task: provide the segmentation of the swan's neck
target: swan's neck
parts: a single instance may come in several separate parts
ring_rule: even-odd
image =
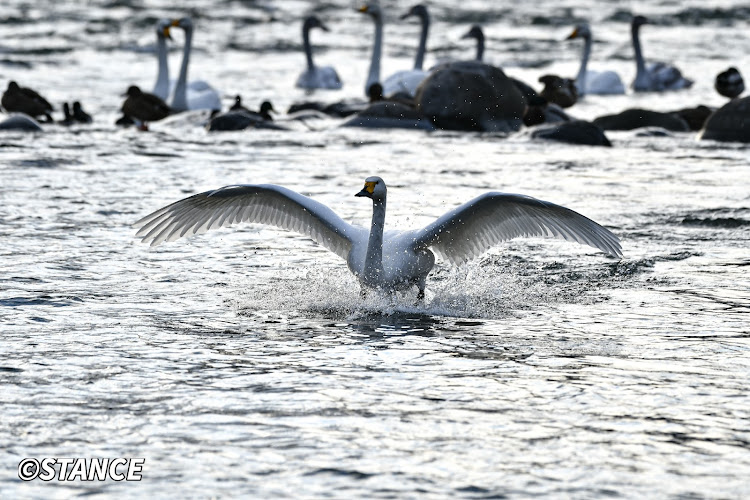
[[[639,26],[635,25],[631,27],[632,40],[636,62],[637,69],[636,78],[637,79],[643,75],[645,75],[645,62],[643,57],[642,52],[641,46],[639,38]]]
[[[167,53],[166,38],[163,36],[157,36],[157,51],[158,69],[157,80],[153,92],[157,96],[164,100],[168,98],[169,88],[169,77]]]
[[[380,65],[382,52],[383,36],[383,23],[380,16],[374,17],[375,27],[375,33],[373,49],[371,62],[368,77],[365,88],[365,94],[368,95],[368,92],[371,85],[380,81]]]
[[[583,95],[585,88],[585,81],[587,68],[587,64],[591,53],[592,41],[591,36],[585,36],[584,39],[584,45],[581,62],[580,68],[578,74],[576,78],[576,86],[580,95]]]
[[[421,17],[422,27],[419,44],[414,66],[414,69],[419,70],[423,70],[423,64],[426,51],[426,44],[427,40],[430,21],[428,12],[424,12],[424,13]]]
[[[377,282],[378,278],[383,275],[382,248],[386,205],[385,200],[373,203],[373,215],[364,267],[364,280]]]
[[[302,30],[304,50],[306,55],[308,69],[313,70],[314,66],[313,62],[312,49],[309,38],[310,28],[306,23]]]
[[[482,61],[485,47],[485,42],[483,33],[481,33],[477,35],[477,45],[476,60],[478,61]]]
[[[177,111],[184,111],[188,109],[186,90],[187,86],[187,74],[191,50],[192,36],[192,29],[185,29],[185,39],[183,53],[183,57],[172,103],[172,108]]]

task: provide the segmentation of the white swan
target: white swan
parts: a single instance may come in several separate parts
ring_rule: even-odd
[[[410,70],[405,70],[394,73],[383,82],[383,89],[384,95],[388,96],[400,92],[408,93],[412,97],[416,94],[416,90],[420,83],[427,77],[429,73],[423,70],[423,66],[430,21],[429,13],[426,6],[419,4],[412,7],[406,14],[402,15],[400,19],[404,20],[411,16],[415,16],[419,18],[421,22],[421,29],[420,40],[415,60],[414,68]]]
[[[618,238],[608,230],[591,220],[567,208],[523,195],[492,192],[484,194],[450,211],[422,229],[402,231],[384,231],[387,186],[380,177],[368,177],[361,191],[355,195],[373,199],[373,215],[370,229],[352,225],[344,221],[327,206],[286,188],[274,185],[234,185],[194,195],[162,208],[136,222],[137,236],[153,245],[240,222],[252,222],[272,225],[303,234],[345,259],[351,272],[357,277],[363,289],[374,289],[392,292],[418,286],[418,299],[423,299],[427,277],[435,262],[434,253],[456,265],[480,255],[497,243],[521,236],[550,236],[593,246],[612,256],[623,256]]]
[[[574,39],[579,37],[584,39],[584,45],[580,68],[576,80],[576,86],[580,97],[586,94],[610,95],[615,94],[625,94],[625,87],[621,79],[617,73],[611,70],[605,71],[595,71],[587,70],[588,61],[591,53],[592,43],[592,35],[589,25],[584,23],[577,26],[567,39]]]
[[[296,87],[306,89],[325,89],[336,90],[342,88],[342,83],[335,69],[331,66],[320,67],[315,65],[313,61],[312,48],[310,43],[309,34],[311,29],[317,27],[327,32],[330,30],[315,16],[310,16],[305,19],[302,29],[303,43],[307,61],[307,68],[298,78],[296,82]]]
[[[631,28],[632,40],[636,62],[637,70],[636,76],[632,86],[635,91],[660,91],[684,89],[692,86],[693,81],[682,76],[680,70],[675,67],[665,63],[659,62],[651,63],[647,66],[643,58],[639,36],[639,27],[648,22],[646,18],[640,15],[634,17],[631,23]]]
[[[180,111],[206,109],[220,111],[221,109],[221,98],[219,94],[211,85],[204,81],[200,80],[191,81],[188,86],[187,75],[192,43],[193,29],[193,25],[190,18],[182,18],[172,21],[171,27],[178,27],[183,29],[185,33],[185,39],[181,66],[171,103],[171,108],[176,111]]]
[[[477,43],[477,47],[475,61],[482,61],[484,53],[485,47],[485,39],[482,27],[476,24],[471,27],[469,31],[462,36],[461,39],[468,39],[472,38],[476,39]]]

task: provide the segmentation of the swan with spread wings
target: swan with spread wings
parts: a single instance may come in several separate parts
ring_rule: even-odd
[[[555,237],[592,246],[614,257],[622,257],[621,245],[617,237],[607,229],[573,210],[524,195],[493,192],[486,193],[450,211],[424,228],[404,231],[384,230],[387,187],[381,177],[367,177],[364,188],[354,196],[371,198],[373,205],[373,214],[370,228],[355,226],[346,222],[325,205],[291,190],[277,185],[234,185],[194,195],[161,208],[134,223],[139,229],[135,235],[151,246],[241,222],[251,222],[271,225],[303,234],[345,259],[351,272],[358,278],[363,290],[404,291],[416,286],[419,300],[423,300],[427,277],[435,262],[435,254],[457,265],[480,255],[499,242],[522,236],[538,236]]]

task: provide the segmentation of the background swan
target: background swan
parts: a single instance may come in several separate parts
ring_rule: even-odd
[[[642,52],[639,36],[640,27],[648,22],[644,16],[635,16],[631,23],[631,28],[632,40],[636,62],[637,69],[637,73],[632,85],[634,90],[639,91],[660,91],[684,89],[692,86],[693,81],[682,76],[680,70],[673,66],[662,62],[656,62],[646,65]]]
[[[476,48],[476,52],[475,61],[482,61],[485,48],[485,39],[484,35],[483,30],[480,25],[475,24],[470,28],[471,29],[460,38],[464,39],[468,39],[475,38],[477,43]]]
[[[613,71],[595,71],[587,70],[588,61],[591,53],[592,43],[592,37],[590,26],[584,23],[577,26],[567,39],[584,38],[584,44],[580,68],[576,80],[576,86],[580,97],[586,94],[625,94],[625,87],[621,79],[617,73]]]
[[[218,92],[209,84],[201,80],[194,81],[188,86],[187,78],[188,68],[191,50],[193,31],[193,24],[190,18],[183,18],[172,21],[171,26],[182,28],[185,33],[185,39],[183,51],[183,57],[179,74],[172,99],[171,104],[172,110],[179,111],[206,109],[217,111],[221,111],[221,98]]]
[[[286,188],[274,185],[234,185],[194,195],[162,208],[136,222],[137,236],[153,245],[240,222],[252,222],[272,225],[303,234],[345,259],[351,272],[356,276],[364,289],[376,289],[390,292],[409,289],[417,285],[419,299],[423,298],[427,277],[435,262],[435,254],[455,265],[477,257],[499,242],[522,236],[540,236],[555,237],[595,247],[610,255],[618,257],[622,255],[618,238],[608,230],[591,220],[567,208],[523,195],[492,192],[480,196],[450,211],[422,229],[402,231],[384,231],[387,188],[380,177],[368,177],[363,189],[355,195],[371,198],[373,202],[373,216],[369,230],[346,222],[325,205]]]
[[[330,30],[315,16],[310,16],[305,19],[302,29],[303,44],[307,62],[307,68],[298,78],[296,82],[296,87],[307,89],[325,89],[336,90],[342,88],[342,83],[335,69],[331,66],[320,67],[315,65],[313,61],[312,49],[309,37],[310,29],[317,27],[327,32]]]
[[[413,97],[419,84],[427,77],[428,72],[423,70],[424,57],[426,52],[426,44],[429,30],[430,20],[429,13],[426,6],[419,4],[414,6],[405,14],[401,16],[402,20],[412,16],[418,17],[421,22],[421,29],[420,40],[413,69],[400,71],[395,73],[386,79],[383,83],[383,92],[386,96],[394,94],[398,92],[404,92]]]

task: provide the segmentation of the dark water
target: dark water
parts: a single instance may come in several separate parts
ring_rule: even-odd
[[[697,141],[692,133],[647,138],[634,132],[610,133],[613,149],[587,148],[535,141],[523,133],[512,136],[339,129],[337,121],[285,132],[259,130],[213,135],[204,132],[195,113],[152,125],[149,134],[113,126],[124,89],[133,82],[149,89],[156,78],[153,25],[157,17],[191,14],[197,27],[190,73],[220,88],[227,106],[238,92],[251,104],[270,98],[279,110],[306,96],[292,85],[303,66],[298,21],[313,5],[305,2],[185,2],[177,12],[166,2],[13,2],[3,7],[0,76],[35,88],[56,104],[79,99],[96,118],[93,125],[45,126],[44,134],[0,133],[0,370],[2,413],[0,424],[0,498],[137,497],[361,497],[744,498],[750,494],[749,315],[750,170],[745,146]],[[192,193],[234,183],[279,183],[326,203],[347,220],[367,224],[371,207],[353,195],[368,175],[381,175],[389,184],[388,225],[416,228],[486,190],[520,192],[568,206],[606,225],[622,239],[625,258],[618,262],[588,248],[551,240],[514,240],[458,270],[441,263],[429,277],[426,306],[414,306],[411,299],[359,298],[358,286],[338,257],[294,234],[247,225],[150,249],[134,238],[131,223],[150,211]],[[457,5],[432,1],[434,19],[428,60],[469,57],[474,47],[459,38],[472,22],[483,22],[488,36],[487,58],[533,84],[541,73],[575,74],[580,46],[561,42],[576,21],[589,17],[598,40],[592,65],[616,69],[628,83],[634,75],[628,23],[631,12],[648,13],[657,25],[644,28],[645,54],[676,62],[697,84],[687,92],[588,98],[570,111],[584,119],[634,106],[665,110],[700,103],[718,107],[724,100],[712,90],[714,74],[732,64],[749,69],[748,7],[740,3],[538,2],[528,6],[472,1]],[[320,63],[337,65],[345,90],[312,96],[324,100],[359,96],[368,64],[371,25],[348,2],[330,2],[315,9],[333,31],[314,35]],[[146,457],[141,483],[20,482],[16,470],[22,457],[121,457]],[[389,2],[383,74],[410,67],[418,26],[396,21],[404,6]],[[182,36],[176,32],[170,63],[176,73]]]

